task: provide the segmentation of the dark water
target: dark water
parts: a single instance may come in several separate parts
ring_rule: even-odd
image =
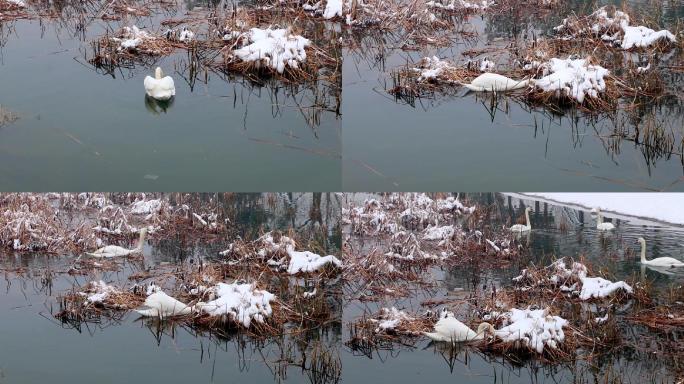
[[[85,382],[119,383],[144,381],[178,383],[250,382],[257,383],[286,382],[309,382],[309,373],[284,361],[297,363],[316,346],[337,353],[341,336],[339,323],[332,322],[303,336],[295,336],[293,331],[280,337],[255,340],[240,334],[221,339],[187,328],[144,321],[133,313],[128,313],[119,320],[105,321],[99,324],[83,324],[80,328],[62,324],[51,315],[59,310],[55,296],[70,290],[74,284],[82,285],[93,279],[101,279],[119,286],[130,285],[126,278],[132,273],[164,263],[180,264],[199,259],[215,257],[229,239],[215,243],[163,242],[160,246],[145,246],[143,261],[125,262],[121,271],[96,273],[91,276],[72,276],[55,273],[67,271],[73,259],[70,255],[0,255],[0,267],[3,271],[2,288],[0,295],[0,345],[0,383],[30,383],[48,380],[56,383]],[[339,203],[328,195],[290,194],[270,204],[260,195],[244,195],[232,200],[232,221],[239,225],[241,237],[256,228],[285,230],[296,227],[302,236],[312,235],[328,222],[339,216]],[[339,254],[339,237],[330,232],[322,246],[333,254]],[[22,276],[4,270],[18,267],[26,268]],[[47,270],[53,273],[52,279],[43,283]]]
[[[90,20],[85,32],[74,30],[75,18],[4,22],[0,26],[0,105],[19,117],[18,121],[0,127],[0,189],[15,191],[108,191],[131,190],[162,191],[224,191],[340,190],[341,180],[341,120],[333,110],[317,110],[310,108],[314,97],[334,104],[337,97],[333,87],[290,87],[274,82],[262,87],[237,77],[230,79],[211,71],[205,84],[205,72],[192,74],[188,68],[188,55],[183,51],[148,64],[117,70],[113,76],[94,69],[85,57],[92,57],[90,42],[102,35],[107,28],[111,31],[134,24],[156,32],[162,19],[185,15],[186,5],[180,3],[177,13],[106,23],[98,19]],[[158,65],[175,80],[176,96],[172,105],[165,111],[146,102],[142,80]]]
[[[430,272],[439,286],[428,293],[418,288],[410,297],[372,302],[353,301],[346,303],[343,316],[345,326],[366,313],[373,314],[383,307],[395,306],[410,313],[418,313],[427,310],[419,304],[426,298],[466,298],[472,292],[510,286],[512,278],[530,263],[546,265],[556,258],[566,255],[578,259],[582,256],[597,270],[604,271],[618,279],[635,278],[640,281],[650,281],[657,290],[681,285],[684,281],[684,271],[664,274],[658,271],[642,268],[637,259],[639,247],[634,240],[640,236],[646,237],[648,257],[670,256],[681,259],[684,242],[684,229],[640,220],[612,220],[617,227],[613,234],[601,234],[595,230],[595,218],[588,212],[495,194],[469,194],[470,198],[480,203],[495,206],[491,225],[501,225],[509,219],[517,220],[528,205],[534,209],[530,216],[533,229],[530,236],[522,239],[530,249],[510,266],[499,269],[477,270],[467,265],[445,269],[436,268]],[[605,382],[611,377],[620,382],[674,382],[679,364],[652,354],[629,350],[617,352],[590,364],[580,359],[575,363],[552,366],[530,360],[522,365],[515,365],[500,357],[483,355],[472,348],[453,349],[421,339],[413,346],[394,345],[391,349],[378,349],[367,355],[345,346],[343,355],[344,381],[350,383],[366,381],[379,382],[414,383],[423,379],[435,382],[502,383],[566,383]],[[654,333],[637,326],[623,336],[626,341],[647,345]],[[458,315],[465,319],[473,317],[465,308],[451,308],[464,312]],[[342,332],[348,342],[349,328]],[[561,230],[561,222],[565,223],[567,229]]]
[[[489,97],[460,91],[455,94],[415,100],[415,105],[395,98],[386,91],[393,87],[391,71],[419,61],[422,57],[436,55],[462,65],[469,59],[461,54],[466,50],[488,46],[503,49],[514,39],[528,40],[535,36],[545,36],[570,13],[586,14],[603,2],[563,2],[541,18],[517,9],[495,16],[471,16],[463,29],[478,33],[475,39],[466,39],[457,33],[450,48],[423,48],[419,51],[403,51],[399,49],[403,42],[390,37],[358,35],[357,43],[365,48],[345,51],[343,79],[344,142],[343,186],[345,191],[435,191],[446,190],[483,191],[508,190],[589,191],[666,190],[684,191],[682,156],[653,155],[642,146],[626,141],[616,143],[608,137],[616,126],[633,129],[633,123],[619,116],[612,120],[605,118],[594,119],[573,113],[557,116],[540,109],[532,110],[508,97],[508,103],[500,102],[498,111],[490,108]],[[674,133],[678,144],[684,136],[684,115],[680,96],[678,100],[666,99],[639,112],[641,120],[653,119]],[[684,14],[681,2],[663,4],[638,1],[625,4],[639,16],[658,21],[660,26],[673,28]],[[680,95],[684,81],[680,70],[663,75],[668,88]],[[676,50],[664,59],[663,65],[680,65],[683,53]],[[490,58],[495,61],[500,54],[495,51]],[[378,47],[374,51],[366,46]]]

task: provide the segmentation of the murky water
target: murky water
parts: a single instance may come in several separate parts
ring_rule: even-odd
[[[684,272],[660,271],[642,268],[637,259],[639,247],[634,240],[641,235],[647,239],[649,257],[669,256],[681,259],[684,242],[684,229],[636,219],[612,219],[617,228],[612,234],[599,233],[595,228],[596,220],[589,212],[496,194],[469,194],[468,198],[496,208],[491,224],[502,225],[510,219],[517,220],[528,206],[534,210],[530,217],[533,229],[530,236],[522,239],[530,247],[526,253],[506,267],[481,270],[465,265],[446,269],[434,268],[430,272],[437,284],[436,288],[428,290],[417,288],[410,296],[396,299],[388,298],[379,302],[354,300],[344,304],[344,343],[349,340],[349,324],[363,315],[375,313],[382,307],[394,306],[409,313],[420,313],[428,309],[420,304],[426,299],[464,299],[475,291],[489,292],[493,287],[501,288],[511,286],[511,279],[530,263],[546,266],[557,257],[570,256],[576,259],[583,257],[597,269],[604,271],[616,279],[636,278],[640,281],[650,281],[659,291],[684,283]],[[365,352],[354,349],[347,345],[342,356],[345,382],[372,381],[388,381],[402,383],[412,383],[419,379],[440,382],[452,381],[474,383],[543,383],[603,382],[613,380],[617,382],[674,382],[681,372],[680,363],[626,347],[597,361],[589,362],[581,360],[571,364],[548,365],[532,360],[521,365],[515,364],[501,357],[485,355],[470,347],[453,348],[421,338],[415,344],[384,346]],[[654,333],[635,325],[623,337],[631,343],[649,345]],[[473,317],[464,304],[458,317],[465,319]],[[681,339],[681,332],[674,332],[670,337]]]
[[[194,191],[340,190],[341,181],[341,120],[335,111],[337,85],[289,86],[273,81],[261,87],[238,76],[230,78],[215,72],[191,72],[188,55],[183,50],[147,64],[118,69],[110,74],[95,68],[86,60],[92,56],[91,43],[108,30],[112,33],[124,26],[136,25],[154,31],[164,31],[159,22],[166,19],[182,17],[194,6],[179,2],[176,9],[149,17],[135,17],[107,23],[96,18],[88,19],[84,28],[75,16],[63,19],[23,20],[0,23],[0,105],[19,119],[0,127],[0,183],[2,190],[24,191],[77,190],[102,191],[126,190],[171,191],[175,190]],[[166,110],[146,100],[142,81],[158,65],[175,78],[176,98]],[[314,101],[330,103],[327,110],[314,105]]]
[[[492,108],[489,97],[459,90],[456,94],[415,100],[415,106],[404,100],[396,100],[386,91],[393,87],[392,71],[431,55],[454,60],[460,66],[469,59],[462,52],[487,45],[493,50],[489,59],[496,60],[513,39],[528,41],[537,36],[545,36],[570,13],[585,14],[605,3],[565,2],[550,12],[539,11],[542,16],[522,10],[512,10],[497,16],[470,16],[460,29],[477,35],[469,39],[456,32],[451,47],[434,49],[420,47],[417,52],[398,49],[406,42],[383,35],[358,37],[358,48],[345,50],[343,79],[344,147],[344,191],[394,190],[415,191],[465,190],[471,191],[520,190],[578,191],[683,190],[684,167],[680,155],[655,155],[642,145],[610,137],[616,128],[634,127],[634,123],[623,116],[596,119],[573,113],[560,116],[516,102],[513,98],[502,97],[498,106]],[[673,132],[679,143],[684,135],[684,117],[681,98],[673,100],[669,98],[638,113],[642,122],[652,119]],[[674,27],[684,14],[681,2],[663,4],[637,1],[626,3],[638,15],[658,21],[661,27]],[[683,78],[680,70],[664,75],[667,86],[681,94]],[[682,63],[682,53],[676,50],[663,59],[665,67]]]
[[[316,347],[337,354],[341,337],[339,322],[332,321],[304,335],[296,335],[297,326],[283,336],[258,340],[239,333],[221,338],[194,329],[144,320],[130,312],[118,319],[77,325],[60,322],[52,316],[60,309],[55,297],[70,290],[74,284],[82,285],[96,278],[119,286],[130,285],[128,275],[164,264],[177,265],[214,257],[231,239],[203,243],[180,239],[176,241],[154,242],[144,248],[144,260],[123,261],[123,268],[117,272],[100,272],[90,276],[64,274],[74,260],[69,255],[0,255],[0,267],[4,276],[0,300],[0,323],[3,327],[0,337],[0,382],[7,383],[50,381],[57,383],[89,381],[109,383],[155,381],[174,383],[252,382],[257,383],[286,382],[308,382],[311,373],[299,367]],[[232,221],[239,229],[237,235],[248,237],[259,229],[295,229],[303,236],[312,236],[339,216],[339,205],[335,197],[330,195],[290,194],[271,201],[260,195],[243,195],[227,200],[224,205]],[[321,246],[331,253],[339,254],[339,236],[332,225]],[[24,268],[21,274],[15,273],[18,267]],[[330,300],[335,303],[335,294],[331,293]]]

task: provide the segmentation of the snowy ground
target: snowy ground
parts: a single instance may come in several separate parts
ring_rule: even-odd
[[[651,219],[672,224],[684,225],[684,193],[538,193],[526,192],[518,194],[528,198],[538,199],[588,209],[599,207],[605,213],[610,212],[628,216]]]

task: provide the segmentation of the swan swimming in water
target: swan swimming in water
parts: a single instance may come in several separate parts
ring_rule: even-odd
[[[112,245],[107,246],[100,248],[95,251],[91,253],[86,253],[86,255],[101,258],[109,258],[129,256],[129,255],[138,253],[142,253],[144,243],[147,232],[147,228],[141,229],[138,244],[136,248],[132,249],[128,249],[123,247]]]
[[[600,231],[609,231],[614,229],[615,228],[614,224],[613,224],[609,222],[603,222],[603,217],[601,212],[599,208],[595,209],[597,216],[597,226],[596,228]]]
[[[482,74],[476,78],[469,84],[461,84],[465,87],[472,91],[479,92],[486,92],[507,91],[519,89],[526,87],[534,81],[530,79],[522,80],[515,80],[499,74],[487,72]]]
[[[641,245],[641,255],[640,260],[641,264],[652,266],[661,267],[684,267],[684,262],[671,257],[660,257],[655,259],[649,260],[646,259],[646,243],[644,237],[639,237],[638,241]]]
[[[145,317],[156,317],[160,319],[177,316],[188,315],[192,313],[193,307],[187,305],[181,302],[161,291],[158,291],[148,296],[145,301],[143,306],[135,309],[136,312]]]
[[[495,330],[491,324],[484,322],[479,325],[476,332],[452,316],[447,316],[441,318],[434,326],[434,332],[423,332],[424,335],[435,341],[448,342],[456,343],[484,339],[485,332],[489,332],[494,333]]]
[[[510,227],[510,231],[516,233],[520,233],[527,232],[531,231],[531,225],[529,215],[529,213],[531,210],[530,206],[525,209],[526,223],[525,225],[521,224],[516,224]]]
[[[168,100],[175,96],[175,87],[173,79],[169,76],[164,76],[161,68],[157,67],[155,71],[155,77],[146,76],[144,80],[144,87],[148,96],[158,100]]]

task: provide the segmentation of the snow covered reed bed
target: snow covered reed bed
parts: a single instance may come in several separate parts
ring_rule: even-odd
[[[435,284],[430,273],[432,269],[471,264],[475,268],[502,267],[517,259],[520,249],[510,232],[497,228],[485,227],[488,211],[486,207],[473,206],[453,195],[440,193],[429,194],[393,193],[366,199],[363,203],[351,204],[343,209],[342,220],[346,243],[343,251],[345,266],[344,274],[346,283],[359,289],[353,295],[363,301],[379,301],[385,298],[405,297],[411,295],[411,287],[429,287]]]
[[[159,35],[145,29],[140,28],[134,25],[124,27],[112,36],[108,33],[91,43],[92,51],[88,60],[91,64],[97,67],[113,68],[122,66],[126,66],[136,62],[143,63],[152,63],[157,57],[170,55],[175,49],[171,41]]]
[[[582,16],[573,15],[564,19],[561,25],[554,28],[557,33],[564,38],[571,39],[585,39],[600,44],[604,44],[624,50],[636,50],[653,49],[661,51],[670,49],[676,45],[677,41],[675,34],[667,30],[656,31],[645,26],[639,25],[633,25],[633,17],[628,13],[613,6],[603,6],[588,15]]]
[[[614,282],[600,277],[590,277],[590,272],[585,264],[571,260],[559,259],[545,268],[533,267],[524,269],[521,274],[513,279],[519,291],[540,296],[548,295],[557,298],[564,297],[568,299],[576,299],[582,301],[595,301],[606,300],[619,302],[631,297],[634,293],[634,288],[623,281]]]
[[[329,46],[321,47],[317,46],[303,31],[298,31],[295,27],[281,28],[255,28],[244,31],[229,31],[225,38],[229,39],[228,44],[222,51],[222,59],[211,64],[215,68],[225,72],[240,73],[252,79],[257,80],[264,77],[275,77],[281,80],[296,82],[308,81],[323,75],[322,69],[339,66],[339,58],[330,50],[335,48],[335,41],[329,42]]]

